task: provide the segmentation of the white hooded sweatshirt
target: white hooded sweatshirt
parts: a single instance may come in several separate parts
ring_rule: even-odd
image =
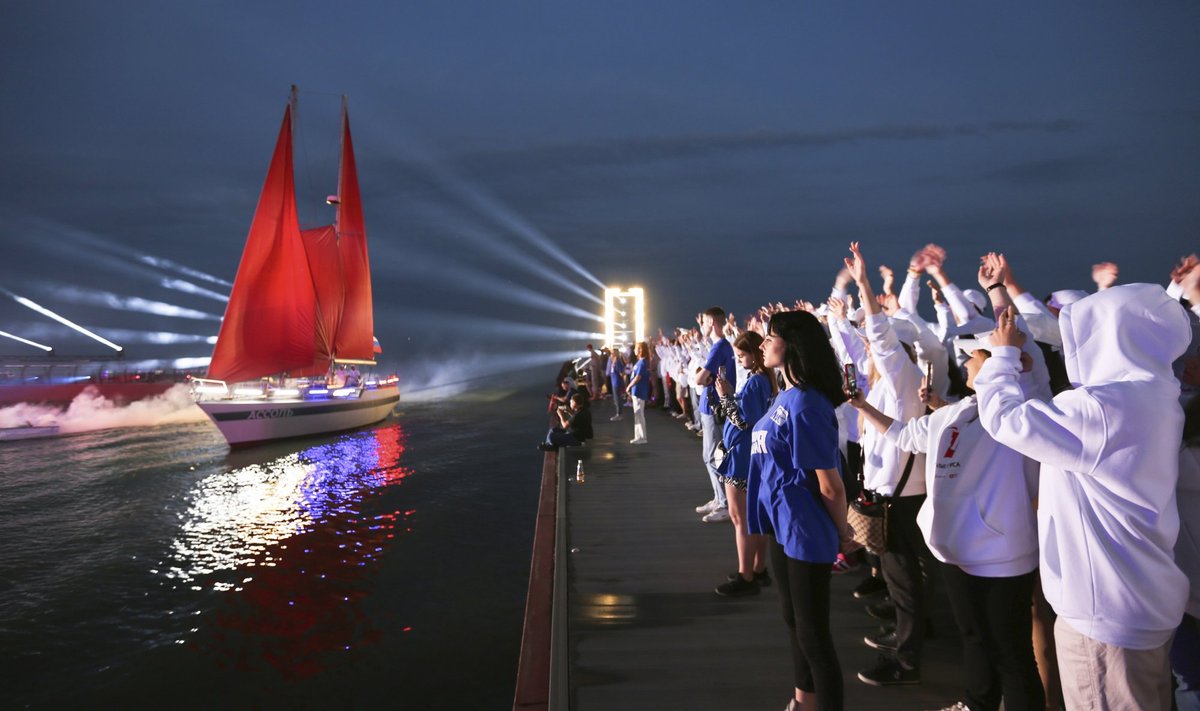
[[[975,395],[905,423],[893,422],[885,436],[904,451],[926,453],[925,483],[928,494],[916,520],[932,553],[940,560],[977,577],[1013,577],[1034,571],[1038,563],[1038,545],[1034,507],[1038,479],[1037,464],[991,438],[979,422]]]
[[[1186,311],[1157,285],[1131,284],[1110,288],[1065,307],[1059,315],[1067,372],[1076,389],[1061,393],[1050,402],[1026,401],[1018,382],[1020,352],[1014,347],[996,347],[975,380],[982,424],[996,440],[1042,463],[1039,490],[1040,571],[1045,595],[1059,616],[1080,634],[1111,645],[1135,649],[1154,649],[1166,643],[1180,622],[1188,594],[1188,580],[1172,560],[1179,524],[1176,495],[1183,414],[1178,404],[1179,386],[1170,366],[1186,347],[1190,336]]]

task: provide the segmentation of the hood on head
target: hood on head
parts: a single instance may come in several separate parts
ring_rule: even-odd
[[[1109,288],[1065,306],[1058,317],[1063,339],[1063,354],[1070,382],[1076,386],[1128,381],[1173,380],[1172,363],[1186,350],[1191,338],[1190,325],[1185,308],[1169,297],[1161,286],[1150,284],[1127,284]]]

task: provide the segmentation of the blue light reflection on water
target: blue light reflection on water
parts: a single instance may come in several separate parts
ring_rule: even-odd
[[[233,664],[246,671],[269,666],[287,678],[312,676],[327,667],[328,658],[379,639],[379,633],[358,604],[372,589],[373,566],[395,538],[399,522],[407,525],[415,510],[363,513],[367,505],[387,487],[397,485],[412,472],[398,464],[404,449],[404,436],[398,424],[351,435],[266,462],[216,473],[200,482],[174,542],[172,566],[162,573],[177,590],[182,583],[192,591],[210,590],[232,594],[218,605],[215,630],[189,629],[189,635],[176,643],[186,643],[221,666]]]

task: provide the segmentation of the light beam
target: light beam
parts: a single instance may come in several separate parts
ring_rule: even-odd
[[[0,331],[0,336],[6,337],[16,341],[44,350],[42,351],[51,352],[53,348],[33,341],[22,338],[13,334],[2,331]]]
[[[26,298],[0,287],[0,291],[13,298],[16,302],[52,319],[64,325],[105,345],[118,352],[123,352],[123,348],[83,327]]]

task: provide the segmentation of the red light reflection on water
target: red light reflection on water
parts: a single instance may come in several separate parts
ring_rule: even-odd
[[[215,628],[194,637],[191,646],[199,652],[215,655],[218,665],[243,672],[272,668],[286,679],[308,678],[342,661],[355,649],[378,642],[382,634],[359,604],[374,592],[378,561],[394,542],[396,529],[408,531],[416,509],[363,513],[387,488],[400,484],[412,471],[397,465],[404,450],[403,433],[398,425],[340,438],[336,443],[304,450],[299,457],[313,468],[299,487],[299,506],[307,513],[309,523],[270,547],[268,554],[235,572],[242,582],[224,594],[215,614]]]

